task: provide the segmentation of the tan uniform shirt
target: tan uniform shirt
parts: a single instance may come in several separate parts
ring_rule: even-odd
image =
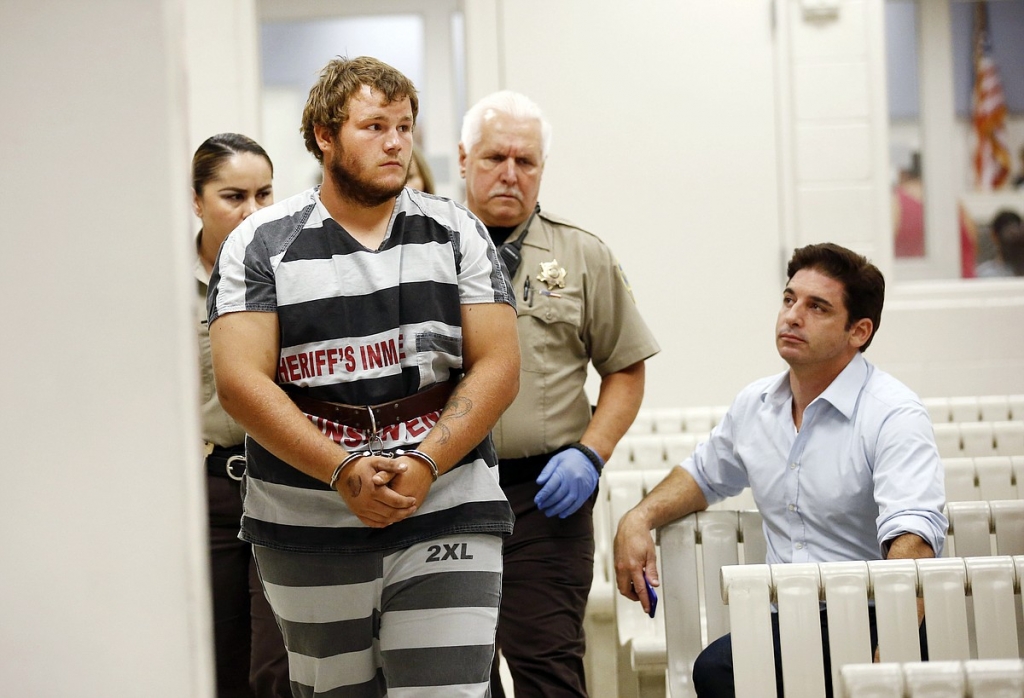
[[[207,292],[211,274],[206,271],[201,259],[197,257],[194,269],[194,274],[197,281],[197,295],[195,309],[199,346],[200,366],[201,428],[204,441],[225,447],[243,444],[245,432],[224,410],[219,401],[216,390],[212,365],[207,308]]]
[[[622,269],[609,248],[597,237],[564,220],[542,211],[534,217],[521,249],[522,262],[513,279],[517,305],[519,337],[522,357],[519,395],[494,428],[493,436],[500,459],[542,455],[579,440],[591,419],[590,401],[584,390],[589,362],[602,377],[626,368],[657,353],[660,348],[639,313]],[[564,288],[541,280],[558,274],[554,268],[545,276],[540,265],[554,261],[565,271]],[[509,242],[519,239],[528,220],[509,236]]]

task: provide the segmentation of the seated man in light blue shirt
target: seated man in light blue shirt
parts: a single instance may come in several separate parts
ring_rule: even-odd
[[[785,373],[754,382],[742,390],[710,438],[620,521],[614,544],[618,591],[649,609],[643,575],[657,585],[656,554],[650,531],[750,487],[764,521],[768,563],[812,562],[932,557],[941,554],[947,527],[942,469],[929,416],[918,397],[901,383],[862,358],[880,323],[885,283],[880,271],[862,256],[829,242],[797,249],[787,267],[788,278],[776,326],[776,349],[790,367]],[[710,644],[694,665],[694,684],[700,698],[734,696],[729,635]],[[831,671],[825,666],[826,682],[831,696]],[[778,695],[782,697],[781,672],[777,668]]]

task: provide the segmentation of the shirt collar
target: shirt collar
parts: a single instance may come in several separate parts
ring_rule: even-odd
[[[761,394],[761,399],[763,403],[767,403],[778,406],[793,398],[789,382],[789,371],[787,370],[774,378]]]
[[[859,350],[843,370],[817,399],[821,399],[828,402],[849,419],[853,415],[860,393],[868,374],[868,364]]]
[[[858,352],[842,371],[832,382],[811,404],[819,400],[825,400],[849,419],[853,415],[860,392],[866,380],[869,366],[861,352]],[[761,394],[761,401],[778,406],[793,398],[789,380],[789,370],[782,373],[772,380]]]

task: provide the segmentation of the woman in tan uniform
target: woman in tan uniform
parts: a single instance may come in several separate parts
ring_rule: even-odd
[[[238,538],[242,509],[240,488],[245,469],[244,431],[222,409],[216,392],[211,361],[206,299],[209,281],[219,248],[231,231],[254,211],[273,203],[272,163],[261,145],[241,134],[225,133],[210,137],[197,149],[192,162],[193,211],[203,223],[196,240],[197,257],[194,274],[197,282],[196,315],[200,355],[202,433],[205,444],[216,663],[217,698],[291,698],[287,656],[278,627],[263,592],[250,546]]]

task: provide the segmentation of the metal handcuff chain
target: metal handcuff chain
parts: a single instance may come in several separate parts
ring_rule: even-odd
[[[439,471],[436,462],[427,454],[415,449],[396,449],[391,452],[384,451],[384,443],[380,433],[372,407],[368,406],[367,409],[370,417],[371,427],[366,449],[350,453],[334,470],[329,481],[329,486],[334,489],[343,469],[352,462],[361,457],[380,456],[391,458],[409,456],[416,458],[427,464],[431,472],[432,480],[436,481],[439,476]]]

